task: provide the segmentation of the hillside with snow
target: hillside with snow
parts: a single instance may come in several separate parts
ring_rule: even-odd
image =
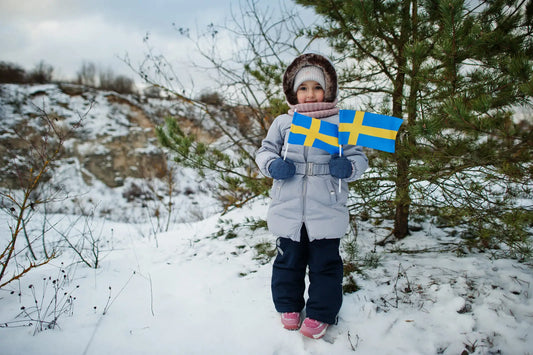
[[[63,144],[64,150],[54,167],[54,172],[48,185],[57,192],[59,202],[48,204],[48,212],[55,213],[85,214],[92,213],[105,218],[120,221],[142,222],[164,213],[169,201],[169,182],[172,182],[172,202],[182,207],[180,212],[171,217],[176,221],[188,221],[201,219],[216,211],[216,203],[211,197],[209,180],[200,182],[198,175],[190,169],[177,167],[160,147],[155,136],[155,127],[162,124],[166,116],[176,117],[184,125],[194,128],[209,140],[216,133],[206,122],[194,121],[197,115],[178,101],[122,95],[109,91],[102,91],[79,85],[65,84],[28,85],[5,84],[0,86],[0,117],[2,124],[0,131],[0,173],[0,186],[17,189],[19,181],[13,172],[28,169],[28,145],[22,145],[20,137],[33,142],[48,134],[44,115],[53,120],[62,129],[70,133]],[[100,198],[93,199],[95,192]]]
[[[48,184],[68,196],[52,203],[49,210],[36,210],[26,228],[30,236],[46,229],[46,245],[61,252],[49,263],[34,270],[0,290],[0,353],[7,354],[436,354],[531,354],[533,347],[533,262],[494,258],[488,253],[461,254],[453,246],[459,241],[448,230],[424,223],[402,242],[381,247],[375,244],[389,233],[391,226],[387,221],[378,226],[368,222],[357,222],[357,232],[344,238],[342,253],[345,260],[354,259],[358,268],[346,276],[346,283],[354,286],[345,294],[337,325],[331,326],[323,340],[312,340],[282,328],[270,297],[270,272],[275,248],[274,237],[264,228],[252,229],[245,227],[265,218],[269,201],[263,197],[254,200],[244,207],[222,214],[213,193],[209,178],[201,178],[192,170],[175,167],[173,195],[166,194],[165,176],[146,176],[147,161],[167,158],[158,146],[153,131],[164,115],[191,117],[178,103],[164,100],[139,101],[107,92],[82,92],[53,85],[28,87],[3,84],[0,88],[1,139],[4,156],[12,149],[12,133],[34,123],[20,121],[28,117],[37,117],[40,107],[57,115],[58,122],[73,123],[83,117],[82,129],[64,143],[68,154],[61,158]],[[0,216],[0,242],[9,241],[14,216],[4,207]],[[162,222],[170,197],[172,205],[168,227]],[[23,244],[16,261],[22,264],[29,256]],[[4,160],[3,167],[18,161]]]

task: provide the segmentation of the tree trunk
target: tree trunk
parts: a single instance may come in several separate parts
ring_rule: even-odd
[[[408,235],[408,226],[409,210],[411,201],[409,191],[409,175],[410,157],[404,154],[400,151],[397,155],[396,191],[395,204],[395,214],[393,234],[397,239],[401,239]],[[411,0],[404,0],[402,4],[401,12],[402,20],[400,39],[398,46],[398,52],[397,61],[399,69],[394,83],[393,102],[393,116],[402,118],[403,114],[403,108],[402,106],[404,98],[405,72],[407,62],[404,51],[405,46],[409,39],[410,15],[409,13],[411,4]],[[407,139],[408,132],[401,130],[398,135],[399,145],[408,144]]]
[[[397,240],[405,237],[409,234],[408,221],[411,201],[409,191],[409,173],[410,159],[405,156],[400,156],[397,160],[396,198],[395,203],[396,207],[393,234]]]

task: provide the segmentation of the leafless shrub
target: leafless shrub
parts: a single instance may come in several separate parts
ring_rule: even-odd
[[[72,275],[70,274],[71,268],[65,267],[61,262],[61,266],[55,276],[43,277],[41,285],[35,284],[28,285],[27,288],[31,294],[31,306],[22,305],[15,321],[1,323],[0,327],[8,328],[24,326],[29,327],[34,327],[34,335],[44,330],[50,329],[54,329],[59,326],[57,321],[64,315],[72,315],[76,298],[74,295],[79,286],[71,286]],[[25,291],[20,290],[16,296],[21,297]],[[15,294],[14,290],[11,294]]]
[[[44,239],[46,235],[30,234],[26,227],[40,205],[44,206],[56,197],[52,195],[43,194],[43,186],[46,182],[48,174],[53,174],[54,163],[59,159],[65,141],[81,123],[82,118],[80,115],[80,120],[67,129],[61,128],[57,123],[56,119],[43,108],[38,118],[44,128],[39,137],[29,138],[20,132],[11,132],[16,136],[27,146],[27,159],[22,159],[23,164],[12,164],[19,184],[18,189],[0,190],[0,208],[9,216],[8,225],[10,232],[10,239],[0,242],[0,288],[20,278],[33,269],[48,263],[56,256],[56,252],[48,253],[45,249],[43,257],[34,251],[32,244],[37,239]],[[20,162],[22,157],[15,155],[12,159]],[[44,227],[41,233],[46,233]]]

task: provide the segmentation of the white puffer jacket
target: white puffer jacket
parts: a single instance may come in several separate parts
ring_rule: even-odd
[[[268,212],[267,221],[270,232],[277,236],[289,238],[299,242],[301,225],[305,223],[310,240],[341,238],[347,231],[349,220],[349,213],[346,205],[348,196],[348,182],[358,179],[368,167],[368,161],[361,147],[348,145],[343,146],[343,155],[351,161],[353,169],[350,177],[341,181],[341,191],[339,192],[339,179],[329,175],[329,163],[331,156],[328,152],[317,148],[298,145],[289,144],[286,158],[294,163],[296,167],[296,175],[286,180],[274,180],[271,192],[272,201]],[[274,160],[284,155],[292,119],[291,115],[285,114],[276,118],[256,155],[256,161],[262,173],[271,178],[268,168]],[[339,125],[339,116],[335,115],[321,119]]]

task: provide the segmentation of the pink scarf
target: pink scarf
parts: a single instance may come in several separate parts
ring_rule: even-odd
[[[339,110],[336,106],[337,102],[336,98],[334,102],[328,102],[306,103],[293,105],[289,103],[290,110],[288,111],[289,115],[293,115],[295,111],[296,112],[308,116],[315,118],[321,118],[328,117],[333,115],[338,114]]]

